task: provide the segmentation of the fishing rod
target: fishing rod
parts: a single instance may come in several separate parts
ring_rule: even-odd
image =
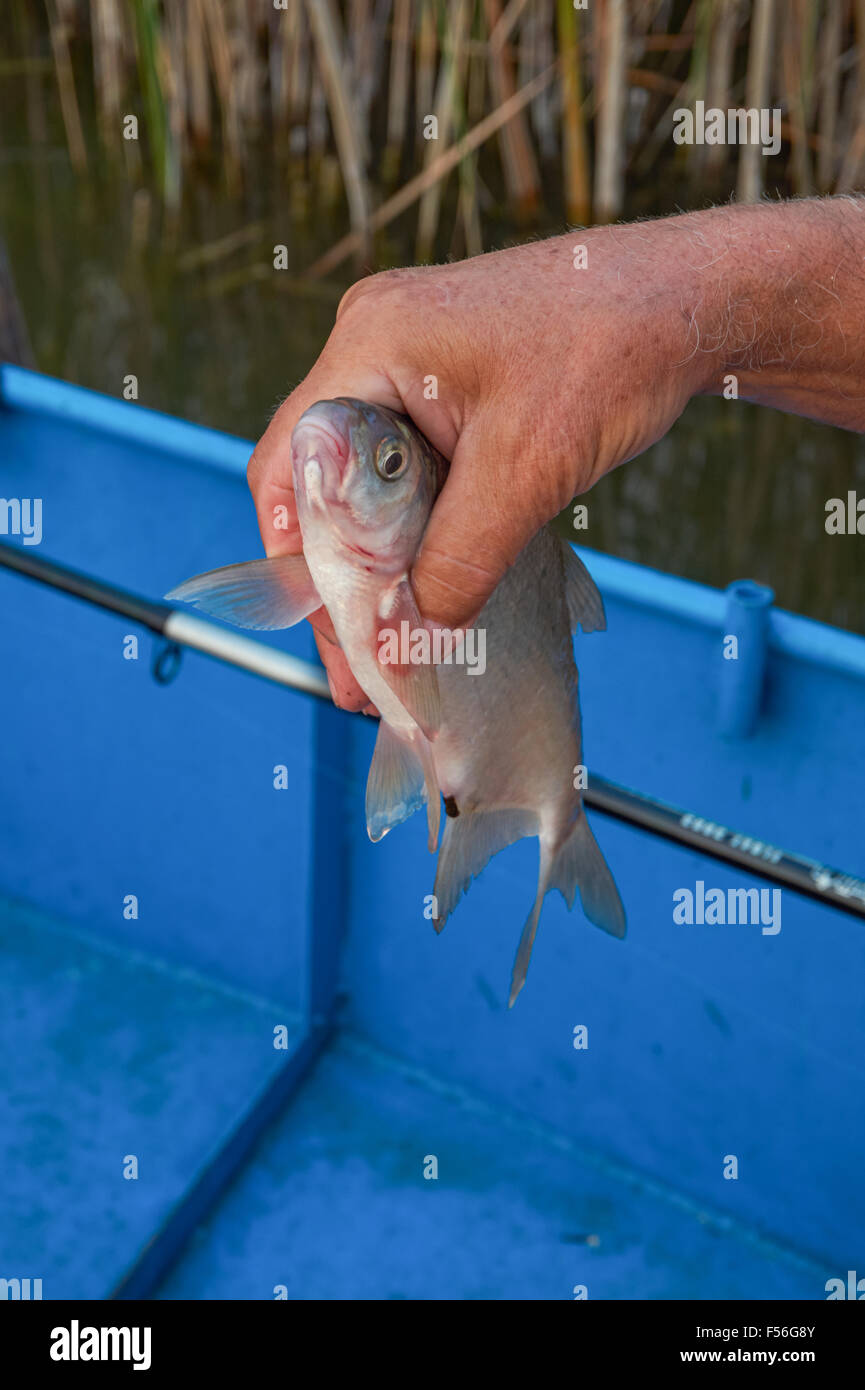
[[[332,698],[323,668],[213,624],[167,604],[149,599],[81,572],[39,557],[22,548],[0,542],[0,566],[6,568],[102,608],[127,617],[158,635],[175,648],[188,647],[282,685],[327,699]],[[157,680],[166,684],[178,666],[170,651],[162,653],[162,663],[153,670]]]
[[[124,616],[158,635],[169,645],[153,668],[158,681],[167,682],[176,672],[180,648],[187,647],[278,684],[330,701],[329,685],[323,668],[160,602],[155,601],[35,555],[21,547],[0,543],[0,566],[96,606]],[[583,797],[587,805],[601,813],[785,887],[854,916],[865,918],[865,879],[789,851],[632,790],[590,772]]]

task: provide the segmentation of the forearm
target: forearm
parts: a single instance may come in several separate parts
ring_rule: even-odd
[[[721,394],[734,376],[738,397],[854,430],[865,430],[865,198],[844,197],[715,209],[666,221],[672,247],[678,244],[683,261],[683,285],[689,285],[689,358],[704,393]]]

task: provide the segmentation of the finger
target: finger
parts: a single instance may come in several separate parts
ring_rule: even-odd
[[[290,438],[301,415],[315,402],[341,396],[353,396],[400,410],[405,408],[390,378],[376,368],[361,365],[358,356],[353,365],[344,360],[351,352],[354,337],[352,333],[337,351],[326,349],[307,377],[282,403],[256,447],[248,465],[247,480],[254,500],[266,555],[297,554],[303,549],[294,496]]]
[[[509,441],[485,436],[482,427],[463,430],[444,487],[433,508],[411,577],[418,606],[425,619],[448,628],[465,627],[475,620],[499,581],[541,525],[557,511]]]
[[[340,708],[353,712],[363,710],[369,703],[369,697],[358,684],[351,671],[344,653],[336,642],[330,640],[318,630],[314,629],[315,642],[326,671],[333,701]]]

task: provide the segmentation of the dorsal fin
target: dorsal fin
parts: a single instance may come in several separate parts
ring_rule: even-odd
[[[604,607],[599,591],[584,564],[569,543],[561,539],[566,600],[571,632],[575,632],[578,626],[586,633],[607,629]]]

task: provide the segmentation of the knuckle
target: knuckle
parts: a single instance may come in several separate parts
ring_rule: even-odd
[[[338,321],[363,301],[367,309],[380,306],[391,300],[395,292],[401,295],[413,277],[411,270],[389,269],[368,276],[354,283],[343,295],[337,308],[336,319]]]
[[[255,497],[262,480],[263,472],[263,463],[260,449],[256,446],[248,462],[246,472],[247,484],[251,494]]]

